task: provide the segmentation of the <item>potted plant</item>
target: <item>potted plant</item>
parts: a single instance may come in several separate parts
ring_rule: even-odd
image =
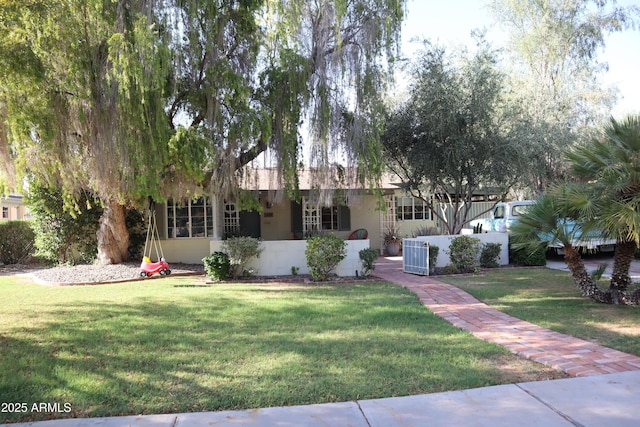
[[[400,250],[402,242],[402,237],[397,228],[388,228],[383,237],[386,251],[388,256],[397,256]]]

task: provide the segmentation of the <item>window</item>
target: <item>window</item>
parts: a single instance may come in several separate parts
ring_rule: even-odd
[[[4,206],[2,208],[2,219],[9,219],[9,208]]]
[[[225,201],[224,206],[224,217],[223,228],[224,236],[233,236],[237,234],[240,228],[240,218],[239,211],[235,203]]]
[[[323,207],[321,211],[321,224],[323,230],[338,230],[338,209],[336,205],[331,207]]]
[[[303,199],[302,210],[302,218],[303,232],[308,233],[312,231],[323,230],[330,230],[343,231],[351,229],[350,220],[350,210],[348,206],[334,202],[333,206],[327,206],[318,208],[314,205],[309,203],[306,199]]]
[[[431,220],[431,215],[428,206],[425,202],[419,199],[411,197],[396,197],[395,199],[397,220],[401,221],[410,220]]]
[[[167,214],[168,236],[170,238],[201,237],[213,237],[213,210],[210,202],[207,198],[201,197],[195,200],[187,200],[181,203],[177,203],[169,201],[167,205]]]

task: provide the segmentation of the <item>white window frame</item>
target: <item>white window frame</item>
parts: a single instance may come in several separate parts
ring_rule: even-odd
[[[190,199],[184,201],[182,204],[171,201],[167,202],[167,237],[170,239],[196,238],[208,238],[213,237],[215,233],[213,216],[215,215],[210,199],[207,197],[202,197],[194,201]],[[196,214],[201,208],[204,213],[201,225],[194,227],[194,219]],[[186,215],[178,216],[178,209],[186,209]],[[179,218],[187,218],[186,224],[179,224]],[[196,228],[202,230],[201,232],[196,230]],[[197,203],[202,199],[202,203]]]
[[[302,216],[303,232],[305,236],[312,232],[325,231],[348,231],[350,226],[350,212],[348,218],[341,218],[341,208],[346,205],[341,205],[335,198],[330,206],[319,206],[311,202],[303,196],[302,201]]]
[[[395,205],[396,219],[398,221],[428,221],[432,220],[432,214],[427,203],[420,199],[410,196],[396,196],[394,201]],[[416,218],[416,204],[422,204],[422,214],[423,218]],[[406,207],[410,208],[410,218],[405,218],[406,215],[405,208]],[[411,204],[405,204],[404,202],[409,201],[407,200],[411,200]]]
[[[303,196],[302,203],[302,211],[303,233],[306,237],[310,232],[316,232],[320,230],[322,225],[321,222],[321,209],[316,205],[311,203]]]
[[[223,208],[223,235],[228,236],[236,234],[240,228],[240,212],[237,207],[237,204],[232,202],[224,201]]]

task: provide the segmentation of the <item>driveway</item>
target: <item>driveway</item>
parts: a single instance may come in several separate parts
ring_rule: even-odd
[[[606,254],[596,254],[583,256],[583,259],[586,269],[590,272],[597,269],[602,264],[608,264],[603,277],[611,278],[610,277],[613,265],[613,253],[608,253]],[[547,256],[547,267],[553,269],[567,271],[569,270],[562,256]],[[640,282],[640,260],[636,259],[632,263],[629,274],[634,282]]]

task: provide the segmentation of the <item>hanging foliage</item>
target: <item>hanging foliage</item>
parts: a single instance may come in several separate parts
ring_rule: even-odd
[[[26,1],[8,0],[0,4],[2,38],[0,50],[0,157],[6,166],[1,178],[14,186],[30,175],[49,185],[59,185],[70,207],[83,189],[99,196],[105,208],[99,233],[99,257],[104,263],[126,260],[126,228],[121,224],[126,206],[142,206],[149,196],[158,199],[190,197],[207,192],[223,196],[236,196],[246,166],[268,151],[280,184],[295,196],[304,139],[312,146],[309,164],[318,170],[318,182],[322,182],[323,172],[335,161],[358,168],[357,181],[374,183],[381,171],[379,139],[381,118],[380,99],[387,78],[386,65],[395,54],[405,0],[323,0],[312,2],[300,0],[34,0]],[[309,133],[300,131],[304,121]]]

